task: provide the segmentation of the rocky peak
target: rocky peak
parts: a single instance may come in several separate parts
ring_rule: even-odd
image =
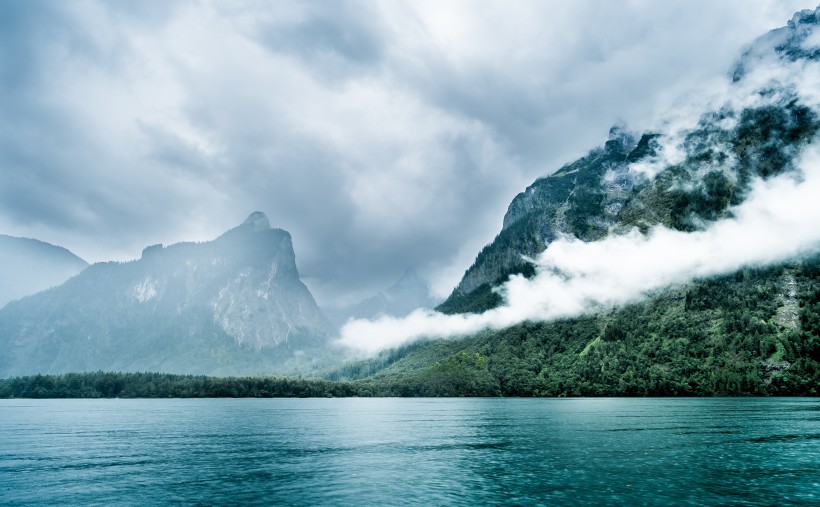
[[[807,9],[795,13],[791,20],[787,21],[787,27],[792,30],[810,29],[805,25],[816,25],[820,19],[820,5],[815,10]]]
[[[373,319],[386,315],[397,317],[402,317],[419,308],[432,308],[438,302],[430,295],[430,289],[426,281],[414,269],[408,268],[389,288],[359,302],[351,306],[332,310],[329,316],[337,325],[341,325],[350,318],[360,318]]]
[[[251,227],[255,231],[262,231],[272,229],[268,217],[264,213],[259,211],[255,211],[249,215],[247,219],[240,226],[247,226]]]
[[[816,30],[820,22],[820,5],[814,10],[808,9],[799,11],[787,22],[786,26],[773,30],[755,40],[743,54],[733,70],[732,77],[734,82],[739,81],[755,67],[758,62],[774,57],[791,61],[820,59],[820,31]]]
[[[156,244],[145,247],[142,252],[141,257],[143,259],[152,258],[157,256],[161,254],[164,245],[160,244]]]
[[[97,263],[65,283],[0,310],[0,349],[0,375],[91,370],[153,371],[218,374],[272,373],[288,364],[306,364],[321,356],[333,329],[298,276],[290,233],[271,227],[265,214],[255,212],[243,223],[211,241],[148,246],[138,260],[125,263]]]
[[[630,152],[637,144],[637,136],[628,130],[626,125],[622,123],[617,123],[610,128],[607,143],[607,147],[611,143],[622,149],[625,152]]]
[[[413,269],[407,269],[395,283],[386,291],[388,296],[392,298],[414,297],[419,300],[429,299],[429,287],[424,279]]]

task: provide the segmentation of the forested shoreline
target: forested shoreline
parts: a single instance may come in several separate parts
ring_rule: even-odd
[[[317,377],[303,378],[264,376],[226,377],[156,373],[91,372],[25,376],[0,380],[0,398],[72,398],[363,397],[542,396],[820,396],[820,259],[816,256],[805,261],[762,268],[745,268],[735,273],[667,289],[648,298],[604,313],[542,323],[526,323],[498,331],[485,331],[464,339],[416,342],[334,370],[314,373]]]
[[[313,379],[301,379],[277,377],[217,377],[152,373],[88,372],[56,375],[34,375],[0,380],[0,398],[204,398],[228,398],[247,397],[262,398],[285,397],[347,397],[360,395],[360,388],[351,382],[337,382]]]
[[[278,377],[216,377],[154,373],[132,373],[95,372],[55,375],[34,375],[0,380],[0,399],[64,399],[163,398],[331,398],[354,397],[553,397],[567,396],[567,393],[554,394],[543,393],[513,395],[501,392],[493,382],[476,384],[464,379],[441,378],[437,386],[424,382],[413,384],[404,382],[340,381]],[[799,390],[794,392],[778,389],[767,392],[746,392],[699,394],[662,392],[647,394],[631,394],[614,390],[596,395],[605,397],[736,396],[818,396],[817,390]]]

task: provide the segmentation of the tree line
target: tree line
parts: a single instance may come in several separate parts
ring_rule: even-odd
[[[58,375],[36,375],[0,380],[0,398],[229,398],[246,397],[263,398],[286,397],[347,397],[359,395],[358,386],[350,382],[336,382],[314,379],[302,379],[271,377],[218,377],[156,373],[100,372],[74,373]]]

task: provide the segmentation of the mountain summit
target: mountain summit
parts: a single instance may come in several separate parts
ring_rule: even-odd
[[[820,6],[814,10],[808,9],[797,12],[788,22],[786,26],[773,30],[755,40],[743,54],[732,72],[733,81],[737,82],[741,80],[761,62],[769,62],[773,59],[779,59],[793,62],[801,60],[820,60],[820,33],[817,29],[820,24]]]
[[[256,211],[251,214],[241,225],[240,227],[244,226],[248,226],[252,227],[254,231],[261,231],[271,229],[271,226],[267,216],[262,212]]]
[[[217,374],[244,374],[289,371],[316,363],[326,347],[332,329],[298,275],[290,233],[271,227],[266,215],[256,212],[241,224],[209,242],[149,246],[139,259],[127,263],[97,263],[61,286],[7,306],[0,313],[0,343],[6,352],[0,360],[0,376],[33,373],[106,370]]]
[[[436,305],[436,300],[431,296],[429,287],[426,281],[413,269],[407,269],[390,287],[356,303],[351,306],[336,309],[326,310],[331,321],[341,326],[349,319],[374,319],[384,316],[403,317],[415,310],[421,308],[431,309]]]

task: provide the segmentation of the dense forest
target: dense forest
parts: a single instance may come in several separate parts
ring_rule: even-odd
[[[269,377],[215,377],[153,373],[131,373],[93,372],[56,375],[37,375],[0,380],[0,398],[207,398],[252,397],[266,398],[277,397],[347,397],[359,394],[360,387],[350,382],[339,382]]]

